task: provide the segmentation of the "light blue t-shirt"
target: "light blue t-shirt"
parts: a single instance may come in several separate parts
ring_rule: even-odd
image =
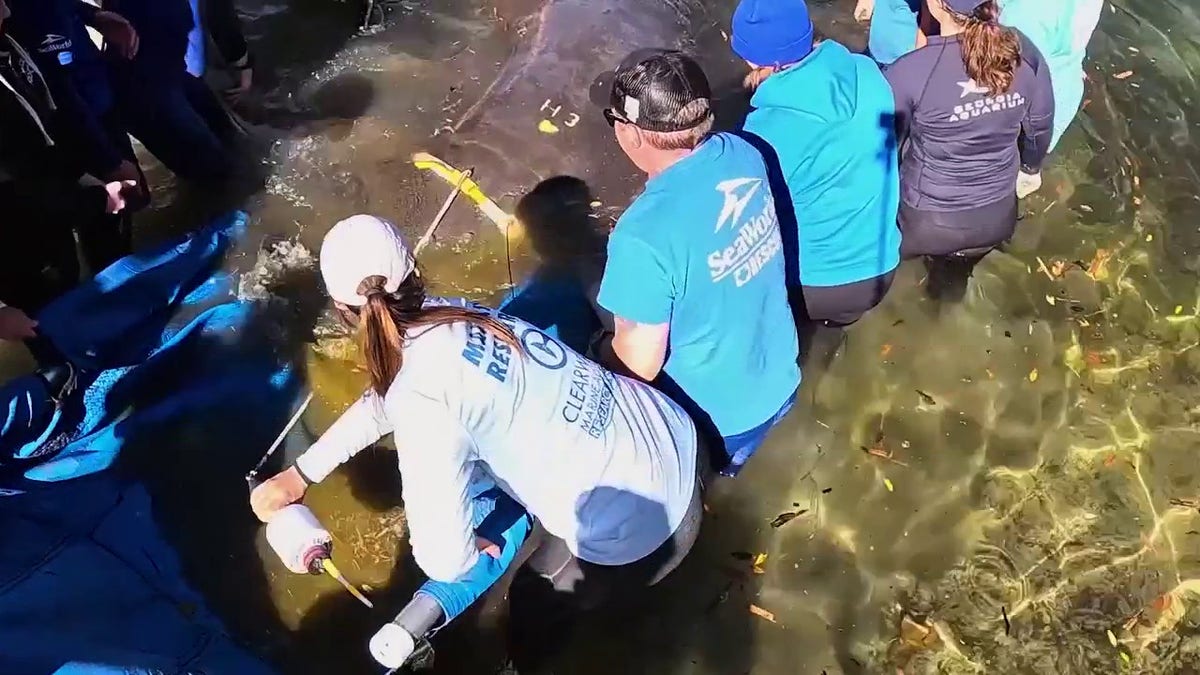
[[[1050,68],[1055,104],[1054,130],[1050,148],[1054,149],[1065,131],[1079,111],[1084,95],[1084,62],[1089,41],[1098,24],[1105,0],[1057,0],[1053,3],[1042,0],[1002,0],[1001,22],[1023,32],[1039,50]]]
[[[883,65],[888,65],[916,48],[916,38],[918,27],[918,16],[921,0],[877,0],[871,20],[868,38],[868,49],[873,59]]]
[[[762,156],[748,142],[727,133],[710,137],[690,155],[649,181],[644,191],[621,217],[609,241],[607,262],[598,303],[617,317],[644,324],[671,324],[665,373],[690,402],[709,417],[719,433],[726,437],[752,429],[773,416],[797,388],[800,378],[797,335],[785,288],[785,266],[778,223]]]

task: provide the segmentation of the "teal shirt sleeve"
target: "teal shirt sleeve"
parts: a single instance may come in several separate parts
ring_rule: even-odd
[[[646,242],[639,238],[621,233],[619,227],[610,238],[608,246],[608,257],[598,297],[599,304],[617,317],[643,324],[664,324],[670,321],[674,299],[674,290],[670,274],[659,253]]]

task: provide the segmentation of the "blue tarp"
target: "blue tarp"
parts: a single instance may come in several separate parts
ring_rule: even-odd
[[[8,413],[0,427],[0,596],[0,672],[6,675],[195,673],[269,673],[271,669],[231,640],[197,594],[185,584],[178,560],[153,520],[149,494],[141,484],[115,469],[121,455],[131,444],[157,443],[156,451],[170,452],[171,426],[186,417],[220,420],[240,409],[260,410],[259,430],[240,428],[228,437],[241,439],[250,455],[263,434],[280,427],[299,384],[263,340],[243,340],[238,333],[255,317],[255,306],[235,301],[233,279],[216,271],[226,252],[245,230],[246,215],[235,212],[183,241],[119,261],[39,314],[40,332],[80,369],[77,390],[56,405],[38,376],[21,377],[0,389],[0,399]]]
[[[38,317],[42,334],[79,369],[76,391],[55,403],[43,379],[30,375],[0,386],[0,528],[0,672],[4,675],[137,675],[155,673],[269,673],[271,668],[234,642],[185,581],[176,555],[154,521],[149,493],[132,472],[119,471],[124,450],[172,453],[172,440],[182,427],[201,427],[213,461],[237,463],[245,471],[286,420],[301,391],[299,380],[256,323],[261,307],[235,299],[235,279],[218,271],[220,261],[245,231],[246,214],[235,213],[176,243],[124,259],[51,305]],[[457,584],[427,583],[419,590],[436,598],[451,619],[466,609],[506,570],[529,531],[530,520],[515,503],[497,489],[480,486],[476,514],[481,534],[504,545],[500,561],[486,558]],[[538,275],[503,306],[578,349],[582,349],[596,322],[579,288],[568,276]]]

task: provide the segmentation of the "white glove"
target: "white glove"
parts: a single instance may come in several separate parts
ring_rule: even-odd
[[[1016,184],[1016,191],[1019,199],[1023,199],[1040,189],[1042,182],[1041,173],[1029,174],[1022,171],[1019,172]]]

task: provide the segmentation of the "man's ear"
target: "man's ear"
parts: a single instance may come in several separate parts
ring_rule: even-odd
[[[618,134],[621,144],[628,149],[637,149],[641,147],[643,141],[641,131],[639,128],[632,124],[626,123],[618,123],[616,127],[616,133]]]

